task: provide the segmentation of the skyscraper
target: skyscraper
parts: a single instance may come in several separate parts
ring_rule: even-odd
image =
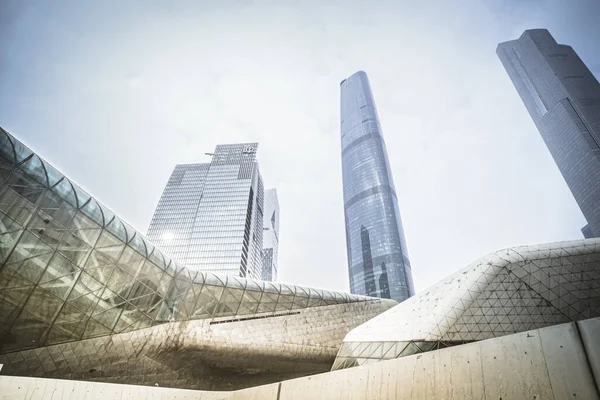
[[[412,275],[405,242],[396,193],[388,160],[386,148],[368,78],[365,72],[359,71],[341,82],[341,136],[345,223],[350,287],[352,293],[393,299],[401,302],[414,294]]]
[[[265,191],[264,196],[263,238],[262,261],[262,279],[269,281],[277,281],[278,271],[278,261],[279,225],[279,204],[276,189],[270,189]]]
[[[498,44],[497,53],[548,148],[588,223],[581,231],[586,238],[600,237],[600,84],[570,46],[558,44],[547,30],[543,29],[526,30],[519,39]]]
[[[264,188],[256,159],[257,143],[243,143],[217,146],[210,163],[177,165],[174,170],[160,199],[148,231],[148,238],[190,269],[212,272],[218,274],[262,279],[263,197]]]

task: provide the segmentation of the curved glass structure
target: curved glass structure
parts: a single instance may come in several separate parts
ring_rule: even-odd
[[[343,81],[341,85],[341,128],[342,162],[345,219],[350,288],[352,293],[385,298],[391,298],[399,302],[405,300],[414,294],[412,275],[405,242],[395,189],[388,161],[386,148],[369,82],[365,72],[359,71]]]
[[[166,256],[142,235],[13,137],[0,128],[0,354],[55,344],[133,331],[168,322],[229,317],[254,314],[275,315],[294,310],[327,305],[368,301],[365,297],[233,277],[218,276],[211,273],[189,270]]]

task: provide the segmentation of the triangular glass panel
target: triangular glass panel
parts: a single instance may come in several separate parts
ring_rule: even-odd
[[[85,339],[94,337],[110,335],[113,332],[109,328],[105,326],[101,323],[91,318],[88,323],[81,339]]]
[[[43,164],[37,155],[33,155],[19,166],[25,173],[31,177],[37,182],[42,185],[48,187],[48,182]]]
[[[77,202],[74,190],[69,180],[65,178],[53,187],[53,191],[62,199],[67,202],[72,206],[77,208]]]

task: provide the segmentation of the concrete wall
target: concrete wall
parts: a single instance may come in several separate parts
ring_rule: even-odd
[[[387,361],[232,392],[208,392],[100,383],[0,376],[0,399],[50,399],[57,400],[94,399],[125,399],[144,400],[183,399],[218,400],[225,399],[248,400],[333,399],[435,399],[456,400],[461,399],[518,400],[576,399],[599,400],[600,344],[600,317],[575,323],[569,323]]]
[[[600,318],[560,325],[397,359],[283,382],[278,400],[303,398],[318,399],[491,399],[497,400],[536,399],[600,399],[597,373],[600,369]]]
[[[119,400],[250,400],[276,399],[279,384],[271,384],[235,392],[216,392],[166,388],[105,383],[39,378],[4,376],[0,376],[0,400]]]
[[[237,321],[226,317],[222,318],[172,322],[130,332],[70,342],[0,355],[0,364],[4,364],[1,375],[25,376],[154,386],[204,390],[236,390],[329,371],[342,341],[348,331],[396,304],[389,300],[372,299],[372,301],[341,304],[295,310],[293,314]],[[258,317],[266,314],[256,314],[243,317]]]

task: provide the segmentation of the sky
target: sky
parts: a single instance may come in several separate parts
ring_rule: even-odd
[[[126,1],[34,1],[0,0],[0,125],[39,154],[141,232],[146,232],[156,205],[175,164],[204,162],[217,144],[259,141],[258,157],[266,188],[277,188],[281,212],[279,262],[279,281],[339,291],[349,291],[343,207],[339,117],[339,82],[360,69],[368,73],[378,110],[397,192],[417,292],[488,253],[506,247],[581,238],[585,220],[495,53],[497,43],[518,38],[525,29],[548,28],[559,43],[571,45],[597,78],[600,74],[600,23],[600,0],[428,1]]]

